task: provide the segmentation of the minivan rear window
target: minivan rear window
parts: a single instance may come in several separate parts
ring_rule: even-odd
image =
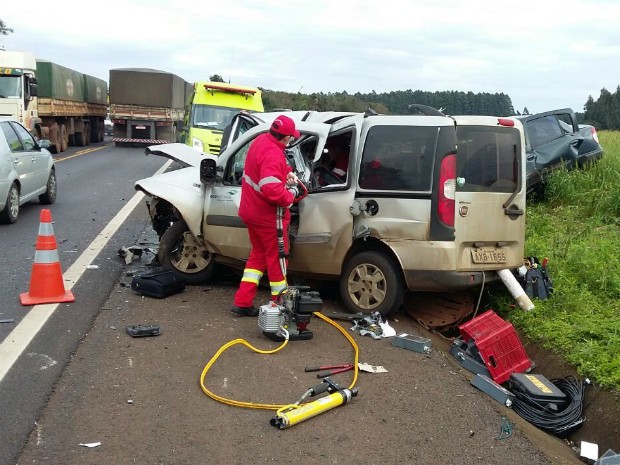
[[[520,169],[520,159],[521,147],[519,133],[517,129],[504,127],[472,126],[458,126],[457,131],[457,190],[465,191],[513,192],[518,184]]]
[[[433,164],[438,134],[438,127],[388,126],[377,125],[370,128],[367,135],[362,156],[359,179],[359,188],[373,190],[402,190],[427,192],[431,190]]]

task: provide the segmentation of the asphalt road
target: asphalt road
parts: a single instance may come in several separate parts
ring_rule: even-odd
[[[359,361],[385,367],[389,372],[380,374],[360,373],[356,383],[360,394],[349,403],[282,431],[269,425],[275,411],[223,405],[204,394],[199,382],[204,367],[221,346],[240,337],[260,350],[272,350],[280,346],[260,333],[256,318],[234,318],[228,311],[238,280],[222,278],[208,285],[188,287],[184,292],[161,300],[144,297],[128,289],[129,277],[122,277],[66,368],[17,461],[21,465],[37,463],[64,464],[248,464],[269,463],[292,464],[402,464],[578,464],[575,453],[560,440],[540,432],[469,384],[470,374],[462,369],[447,352],[448,342],[434,337],[432,352],[426,355],[391,346],[390,341],[352,335],[359,348]],[[261,355],[238,343],[220,355],[205,377],[204,386],[217,395],[240,401],[281,405],[294,402],[310,387],[319,383],[314,373],[304,373],[304,366],[353,362],[354,350],[346,339],[333,327],[314,317],[309,328],[315,332],[313,340],[292,342],[274,355]],[[127,325],[159,324],[162,335],[149,338],[131,338],[124,330]],[[389,321],[396,330],[421,335],[428,334],[404,315]],[[342,310],[336,297],[325,295],[324,312]],[[333,376],[333,380],[347,387],[354,380],[352,371]],[[510,436],[500,440],[503,416],[511,422]],[[257,300],[266,302],[268,295],[265,289]]]
[[[241,337],[261,350],[279,347],[259,332],[256,319],[233,317],[228,310],[239,279],[222,272],[213,284],[188,287],[184,292],[161,300],[144,297],[128,289],[132,275],[146,271],[149,253],[128,266],[116,255],[119,247],[138,244],[155,245],[144,206],[131,214],[92,262],[99,268],[86,271],[73,287],[77,302],[59,307],[0,383],[0,465],[43,463],[58,464],[105,464],[274,463],[391,464],[410,463],[439,464],[580,464],[574,451],[561,440],[545,434],[470,385],[471,374],[460,367],[448,352],[449,342],[422,329],[406,315],[396,315],[389,321],[396,330],[432,338],[433,349],[428,356],[392,346],[389,341],[354,335],[361,361],[386,367],[388,374],[358,374],[359,395],[350,403],[283,431],[269,425],[274,411],[227,406],[206,396],[198,383],[205,364],[225,343]],[[165,160],[145,157],[140,149],[108,147],[58,162],[59,202],[51,207],[63,270],[67,270],[133,196],[132,182],[155,172]],[[314,339],[290,343],[274,355],[259,355],[238,344],[221,355],[206,377],[204,385],[217,394],[231,399],[280,405],[294,402],[318,379],[302,369],[308,365],[352,362],[354,349],[338,331],[315,317],[311,323]],[[0,318],[15,317],[15,327],[31,309],[19,306],[17,296],[26,289],[32,261],[40,208],[34,203],[25,207],[19,222],[26,230],[11,229],[14,225],[0,229],[6,259],[13,261],[1,270],[9,288],[2,288],[3,305]],[[151,338],[130,338],[123,329],[129,324],[161,324],[162,335]],[[343,311],[337,296],[322,290],[325,311]],[[351,385],[354,375],[350,372],[333,377],[343,386]],[[500,438],[505,417],[511,424],[509,437]],[[0,327],[3,343],[11,338],[10,327]],[[262,290],[259,299],[266,301],[269,295]],[[340,321],[347,333],[349,325]]]
[[[72,288],[77,300],[70,304],[61,304],[39,332],[25,335],[32,340],[12,364],[9,355],[23,337],[17,330],[26,316],[35,317],[42,307],[23,307],[19,301],[19,294],[28,290],[42,206],[34,201],[22,206],[17,224],[0,226],[0,240],[3,262],[0,272],[0,302],[0,319],[12,321],[0,324],[0,366],[8,369],[0,383],[0,463],[12,463],[32,428],[70,356],[91,327],[92,323],[122,272],[124,262],[116,254],[120,246],[134,245],[144,229],[147,221],[147,214],[142,202],[91,262],[99,268],[86,270]],[[65,273],[86,252],[97,253],[91,244],[104,228],[134,196],[133,183],[138,179],[152,175],[166,162],[162,158],[146,157],[141,148],[116,148],[110,144],[95,144],[80,150],[73,148],[64,153],[55,155],[59,193],[56,204],[44,207],[51,210],[62,269]]]

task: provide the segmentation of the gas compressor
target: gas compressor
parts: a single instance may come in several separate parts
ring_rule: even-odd
[[[317,291],[312,291],[306,286],[288,286],[280,294],[276,300],[259,307],[258,325],[265,336],[272,340],[280,342],[287,338],[292,341],[312,339],[313,333],[307,327],[314,312],[320,312],[322,308],[322,301]]]

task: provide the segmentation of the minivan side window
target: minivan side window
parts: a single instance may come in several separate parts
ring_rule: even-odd
[[[520,166],[518,155],[521,149],[519,133],[516,129],[499,127],[495,128],[484,126],[458,126],[457,131],[457,185],[460,190],[467,191],[513,192],[518,183]]]
[[[376,125],[370,128],[365,141],[360,168],[359,181],[359,188],[373,190],[400,190],[430,192],[431,188],[433,163],[438,134],[437,127],[387,126]]]
[[[224,176],[223,177],[223,182],[225,185],[240,186],[243,175],[243,172],[246,158],[251,144],[255,139],[251,139],[242,146],[239,149],[228,161]]]

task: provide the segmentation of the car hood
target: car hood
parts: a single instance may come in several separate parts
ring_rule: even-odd
[[[199,167],[202,160],[208,158],[217,159],[216,156],[199,152],[188,145],[178,143],[154,145],[145,148],[145,155],[156,155],[171,159],[186,167],[190,166]]]

